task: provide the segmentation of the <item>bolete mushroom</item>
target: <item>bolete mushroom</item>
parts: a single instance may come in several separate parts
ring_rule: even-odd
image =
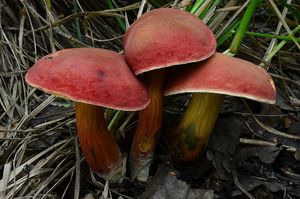
[[[161,126],[163,105],[163,89],[165,74],[165,68],[176,65],[194,62],[203,60],[209,57],[215,52],[216,46],[216,41],[214,35],[208,27],[195,16],[185,11],[169,8],[159,8],[151,11],[143,15],[130,26],[124,37],[124,55],[127,62],[131,67],[135,74],[138,75],[143,73],[142,77],[149,93],[151,101],[148,107],[139,112],[138,123],[132,146],[130,159],[131,165],[131,175],[141,181],[147,180],[149,167],[154,151]]]
[[[188,67],[175,69],[168,74],[168,79],[166,83],[165,92],[166,96],[175,94],[186,93],[193,93],[192,98],[184,115],[178,126],[173,132],[169,132],[171,138],[167,139],[169,142],[171,152],[173,156],[174,160],[181,162],[187,162],[195,160],[205,148],[219,113],[220,108],[222,104],[224,95],[228,95],[247,98],[261,102],[273,104],[276,99],[276,89],[273,81],[269,74],[264,69],[244,60],[224,55],[220,53],[216,53],[210,58],[202,62],[192,64]]]
[[[45,92],[69,99],[75,101],[76,121],[78,135],[81,149],[87,162],[91,169],[104,176],[108,177],[120,168],[122,161],[122,156],[118,146],[111,134],[108,131],[102,107],[106,107],[119,110],[134,111],[145,108],[149,102],[149,97],[145,88],[135,77],[130,70],[123,57],[117,53],[112,51],[102,49],[90,48],[74,48],[59,51],[45,56],[40,59],[30,68],[25,77],[27,83]]]

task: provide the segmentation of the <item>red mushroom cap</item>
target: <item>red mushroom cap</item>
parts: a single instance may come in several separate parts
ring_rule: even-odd
[[[175,65],[199,61],[207,58],[215,52],[216,46],[216,40],[211,30],[195,16],[185,11],[169,8],[159,8],[151,11],[143,15],[135,22],[130,26],[124,37],[124,49],[126,61],[132,68],[136,75],[148,71]]]
[[[146,90],[142,85],[135,77],[130,70],[123,57],[115,52],[107,50],[94,48],[75,48],[62,50],[46,56],[40,59],[30,68],[25,77],[26,82],[32,86],[40,89],[46,92],[70,99],[76,101],[115,109],[133,111],[142,109],[146,107],[150,100]]]
[[[262,102],[271,103],[275,103],[276,99],[276,89],[273,81],[271,77],[264,69],[244,60],[224,55],[220,53],[215,53],[212,57],[205,61],[200,63],[195,63],[191,66],[177,69],[169,72],[165,90],[165,95],[169,95],[189,92],[193,93],[197,92],[208,93],[213,93],[224,94],[234,96],[242,97]]]

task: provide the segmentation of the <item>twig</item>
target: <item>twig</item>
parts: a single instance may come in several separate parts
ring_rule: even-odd
[[[91,179],[94,184],[95,185],[100,188],[103,189],[104,189],[105,185],[98,181],[96,179],[92,171],[91,173]],[[110,189],[111,192],[119,195],[125,198],[129,199],[133,199],[133,198],[120,193],[112,189]]]
[[[136,3],[125,7],[112,9],[109,9],[101,11],[92,11],[75,13],[61,19],[51,24],[46,25],[36,29],[33,31],[36,32],[43,31],[50,28],[53,28],[69,21],[77,17],[90,17],[105,16],[122,17],[122,15],[114,13],[115,12],[131,10],[139,8],[140,3]],[[26,32],[25,36],[32,34],[32,31],[31,31],[27,33]]]
[[[20,121],[17,126],[16,129],[20,129],[21,127],[24,123],[32,118],[39,113],[45,108],[52,102],[54,101],[56,97],[54,95],[50,95],[48,98],[32,111],[29,115],[25,115]]]
[[[284,19],[273,0],[269,0],[270,3],[273,8],[273,9],[275,12],[275,13],[279,19],[282,23],[284,27],[289,34],[293,40],[295,44],[298,48],[299,49],[300,49],[300,45],[297,40],[295,36],[287,24]]]
[[[142,0],[141,4],[138,11],[137,18],[138,18],[142,15],[145,5],[147,2],[146,0]]]
[[[253,145],[266,146],[270,146],[274,147],[278,145],[278,143],[270,142],[262,140],[255,139],[241,138],[240,139],[240,143]],[[286,151],[295,152],[297,151],[297,148],[290,146],[285,145],[280,145],[285,148],[286,148]]]
[[[277,40],[276,38],[273,38],[270,43],[266,52],[264,56],[265,59],[268,53],[269,55],[270,51],[271,53],[276,44]],[[282,22],[280,20],[279,22],[274,33],[276,35],[278,35],[280,32],[282,26]],[[285,7],[282,12],[282,17],[285,18],[287,13],[288,9]],[[291,0],[288,0],[287,3],[290,4]]]
[[[76,137],[74,139],[75,156],[76,160],[75,165],[75,177],[74,194],[74,199],[79,199],[80,187],[80,155],[78,141]]]
[[[247,197],[251,199],[255,199],[240,183],[237,177],[237,174],[235,168],[232,172],[233,179],[235,184]]]
[[[248,109],[250,111],[252,116],[256,122],[260,127],[264,129],[270,133],[280,136],[285,137],[291,139],[300,140],[300,136],[294,135],[279,131],[271,127],[264,124],[257,119],[257,118],[252,112],[250,108],[247,103],[246,103],[244,99],[242,99],[242,100]]]
[[[229,25],[243,10],[244,9],[246,8],[250,1],[251,0],[247,0],[235,13],[226,23],[221,29],[220,27],[220,30],[215,34],[216,38],[220,37],[223,33],[223,32]]]

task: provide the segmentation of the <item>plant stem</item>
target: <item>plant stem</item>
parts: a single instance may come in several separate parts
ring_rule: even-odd
[[[121,165],[122,160],[122,156],[118,146],[111,134],[108,132],[102,108],[101,107],[78,102],[76,104],[76,120],[77,130],[79,138],[80,146],[86,160],[91,169],[99,173],[104,176],[108,176],[118,170]]]
[[[235,32],[234,33],[234,29],[240,24],[240,20],[236,20],[232,22],[228,27],[226,32],[219,36],[219,38],[217,40],[217,46],[219,46],[223,44],[229,37],[230,39]]]
[[[191,101],[178,127],[170,135],[168,139],[170,143],[170,147],[172,154],[174,160],[180,162],[189,162],[195,160],[205,149],[217,118],[219,114],[220,108],[222,104],[224,96],[220,94],[206,93],[197,93],[193,95]]]
[[[117,21],[119,25],[119,26],[123,31],[124,33],[126,30],[126,26],[124,22],[121,17],[116,17]],[[112,1],[110,0],[106,0],[106,4],[108,5],[109,9],[114,9],[114,6]]]
[[[283,47],[288,42],[284,40],[282,41],[278,44],[278,45],[273,48],[273,51],[272,51],[268,54],[267,55],[264,59],[267,63],[268,62],[278,53],[279,49],[280,51]],[[292,31],[293,35],[294,34],[300,31],[300,25],[299,25],[294,29]]]
[[[163,106],[163,97],[164,99],[163,90],[163,86],[165,74],[165,69],[156,70],[149,72],[144,75],[144,82],[147,88],[151,101],[149,105],[143,110],[139,111],[137,129],[134,138],[131,150],[131,173],[132,177],[137,177],[141,181],[146,181],[148,177],[149,168],[157,142],[162,122]]]
[[[78,17],[76,17],[75,20],[75,26],[77,37],[79,41],[82,41],[82,36],[80,28],[80,21]],[[76,0],[73,0],[73,6],[74,4],[73,12],[74,14],[78,12],[78,8]]]
[[[231,53],[237,53],[238,50],[240,46],[242,40],[244,36],[245,32],[247,29],[248,25],[255,10],[259,2],[259,0],[251,0],[242,19],[238,29],[233,40],[229,49]]]
[[[283,40],[292,42],[294,40],[288,35],[277,35],[265,33],[250,32],[246,31],[245,34],[252,36],[259,37],[271,38],[275,38]],[[300,38],[296,38],[297,41],[300,42]]]
[[[204,0],[197,0],[193,7],[192,8],[190,12],[190,13],[194,14],[204,2]]]

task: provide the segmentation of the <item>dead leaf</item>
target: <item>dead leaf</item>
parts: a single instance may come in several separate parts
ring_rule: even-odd
[[[160,166],[155,176],[150,179],[149,179],[148,183],[146,187],[146,191],[138,198],[157,199],[194,199],[198,198],[205,199],[212,199],[214,198],[214,194],[213,190],[191,189],[189,185],[185,182],[177,179],[177,178],[172,170],[166,167],[162,166]]]
[[[249,147],[247,146],[243,146],[242,148],[241,146],[235,155],[235,159],[237,162],[241,162],[244,161],[250,157],[257,157],[263,162],[267,164],[273,163],[276,159],[282,149],[282,148],[274,146],[253,146]]]

